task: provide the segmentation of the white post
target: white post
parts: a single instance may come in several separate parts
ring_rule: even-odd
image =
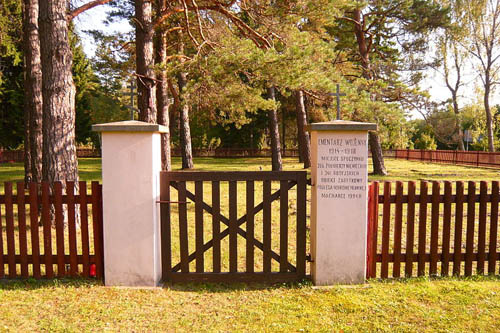
[[[312,278],[315,285],[325,285],[337,283],[364,283],[366,275],[367,210],[367,188],[368,130],[376,130],[376,124],[337,120],[330,122],[310,124],[307,129],[311,132],[312,186],[311,219],[311,251],[313,261],[311,268]]]
[[[105,286],[158,286],[161,281],[161,259],[159,209],[157,202],[159,198],[159,174],[161,170],[161,146],[160,133],[166,133],[168,129],[160,125],[152,124],[136,121],[121,122],[93,125],[93,130],[102,133],[103,220]]]

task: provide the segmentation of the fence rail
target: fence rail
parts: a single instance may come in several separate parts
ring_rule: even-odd
[[[475,274],[498,274],[497,265],[500,258],[500,240],[498,232],[499,181],[490,182],[481,181],[479,193],[476,193],[476,182],[470,181],[467,185],[467,194],[462,180],[454,183],[445,180],[443,192],[442,182],[432,181],[431,186],[432,190],[429,194],[429,182],[422,181],[417,193],[416,183],[412,181],[405,183],[397,181],[395,194],[392,193],[392,182],[382,183],[383,194],[379,194],[379,183],[375,182],[370,185],[369,194],[367,267],[367,277],[372,278],[378,277],[382,278],[406,276],[440,275],[445,276],[450,274],[472,276],[475,269]]]
[[[91,182],[91,193],[87,192],[87,185],[86,181],[79,181],[77,188],[75,183],[67,181],[63,190],[63,183],[57,181],[52,185],[46,182],[41,184],[17,182],[15,194],[13,183],[9,182],[4,183],[4,194],[0,194],[0,278],[33,277],[37,279],[44,277],[48,278],[69,276],[73,277],[78,276],[88,277],[92,276],[103,277],[102,234],[102,186],[97,182]],[[78,188],[78,194],[74,193]]]
[[[394,158],[399,159],[413,160],[460,165],[465,165],[481,167],[500,167],[500,152],[468,151],[435,150],[411,150],[407,149],[405,150],[394,150]]]

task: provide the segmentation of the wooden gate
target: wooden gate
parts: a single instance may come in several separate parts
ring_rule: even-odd
[[[161,172],[161,229],[163,280],[173,282],[200,281],[209,282],[229,282],[240,281],[281,282],[302,280],[306,275],[306,171],[258,172],[181,172]],[[255,201],[261,198],[261,202],[255,206]],[[280,213],[272,218],[275,211]]]

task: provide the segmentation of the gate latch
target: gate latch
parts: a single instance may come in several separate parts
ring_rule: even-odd
[[[306,261],[309,262],[314,262],[313,258],[312,260],[312,256],[309,252],[306,256]]]

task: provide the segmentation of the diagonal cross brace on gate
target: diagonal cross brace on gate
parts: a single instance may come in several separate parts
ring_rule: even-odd
[[[170,187],[177,189],[179,196],[179,211],[180,263],[172,267],[171,254],[170,205],[161,205],[162,225],[162,264],[165,279],[173,281],[206,281],[206,279],[224,281],[235,279],[249,281],[257,279],[264,281],[271,279],[275,281],[287,281],[298,280],[305,277],[306,245],[306,172],[301,171],[295,172],[288,171],[284,172],[161,172],[161,203],[170,203]],[[288,191],[297,185],[297,266],[292,265],[288,260],[287,246],[288,242]],[[280,198],[280,254],[271,250],[271,203]],[[187,214],[186,202],[187,198],[195,202],[195,212],[196,250],[188,255]],[[237,181],[245,181],[247,193],[246,207],[247,213],[237,219],[237,201],[236,197]],[[237,270],[237,251],[236,238],[238,234],[246,239],[247,260],[245,273]],[[229,235],[229,273],[220,273],[220,241]],[[229,218],[220,213],[220,181],[229,181]],[[203,243],[203,210],[212,215],[214,238],[207,242]],[[254,237],[254,215],[263,210],[263,243]],[[264,273],[254,273],[254,246],[263,251]],[[203,254],[213,247],[213,273],[204,273]],[[263,181],[264,190],[262,202],[254,207],[254,181]],[[203,201],[203,181],[212,182],[212,206]],[[279,272],[271,272],[271,258],[280,263]],[[186,181],[195,181],[195,193],[186,190]],[[280,182],[280,189],[271,194],[271,184],[272,180]],[[189,272],[189,263],[196,259],[196,272]],[[220,223],[226,224],[227,228],[220,233]],[[247,222],[246,232],[240,227]]]
[[[227,227],[220,235],[220,241],[226,237],[229,236],[230,227],[230,219],[219,213],[218,216],[220,219]],[[237,231],[239,235],[246,239],[247,235],[246,231],[239,227],[247,221],[247,214],[245,214],[238,219],[236,224],[238,228]],[[270,203],[280,198],[281,193],[281,189],[273,193],[270,198]],[[253,213],[254,215],[260,212],[264,207],[264,202],[262,202],[253,208]],[[213,239],[212,239],[203,245],[203,253],[210,249],[213,245]],[[264,244],[255,238],[253,238],[254,245],[261,250],[264,251]],[[212,215],[213,213],[212,207],[203,201],[203,209]],[[280,255],[273,251],[271,251],[271,257],[278,262],[280,262]],[[186,190],[187,197],[194,202],[195,200],[195,196],[191,191]],[[291,189],[298,183],[292,181],[289,181],[286,190],[287,191]],[[196,259],[196,251],[189,255],[188,262],[189,263]],[[288,268],[291,272],[296,272],[296,267],[288,262],[287,264]],[[181,265],[180,263],[172,268],[172,272],[177,272],[181,270]],[[169,184],[177,190],[178,190],[178,186],[176,182],[172,182]]]

